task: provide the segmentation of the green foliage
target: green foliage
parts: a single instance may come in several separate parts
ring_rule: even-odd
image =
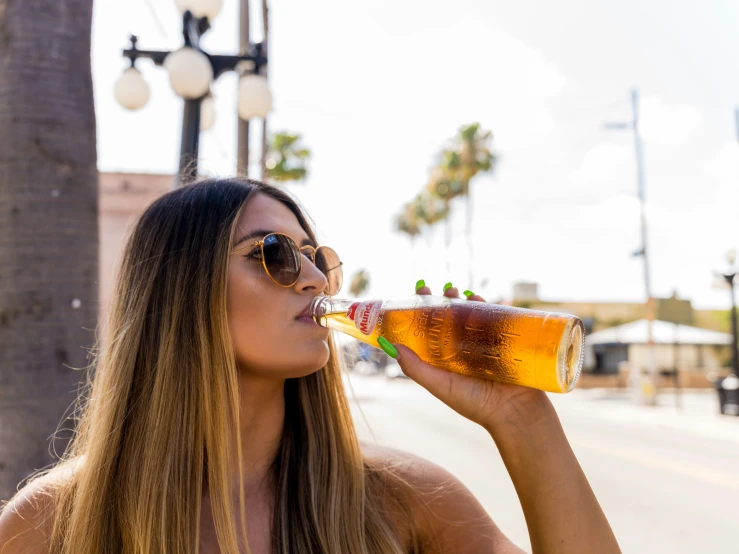
[[[452,198],[456,196],[466,196],[469,192],[470,181],[478,174],[492,172],[496,158],[491,151],[492,131],[482,130],[479,123],[459,127],[457,135],[453,138],[449,147],[442,151],[440,162],[440,166],[450,185],[450,194]]]
[[[302,145],[300,134],[291,134],[284,132],[277,132],[270,137],[268,145],[267,165],[265,169],[267,178],[276,182],[299,181],[304,180],[307,175],[306,163],[309,159],[311,154],[309,149]]]
[[[420,234],[424,225],[432,225],[446,218],[449,212],[449,207],[448,203],[424,190],[415,197],[412,201],[405,204],[400,214],[396,215],[395,225],[395,229],[413,238]]]
[[[405,204],[400,213],[396,216],[395,229],[413,238],[422,232],[424,226],[432,226],[447,219],[450,213],[450,203],[455,197],[468,195],[470,182],[476,175],[493,171],[496,158],[491,151],[492,132],[481,129],[479,122],[460,127],[457,133],[446,148],[440,152],[436,166],[431,170],[427,184],[413,200]]]
[[[351,280],[350,287],[349,291],[352,296],[357,297],[362,295],[367,289],[369,287],[370,281],[369,273],[363,269],[354,274]]]

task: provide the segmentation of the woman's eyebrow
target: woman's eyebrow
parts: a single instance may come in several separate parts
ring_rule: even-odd
[[[276,232],[277,231],[262,229],[258,229],[250,231],[239,239],[237,241],[234,245],[234,249],[235,248],[242,243],[249,239],[262,238],[268,235]],[[302,241],[301,246],[316,246],[311,239],[307,238]]]

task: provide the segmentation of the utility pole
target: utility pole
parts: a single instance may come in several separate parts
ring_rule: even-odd
[[[238,118],[237,164],[237,173],[248,177],[249,161],[249,120]],[[250,50],[250,29],[249,6],[249,0],[240,0],[239,27],[239,50],[240,54],[248,54]]]
[[[634,139],[637,170],[638,189],[641,207],[640,211],[642,248],[640,252],[644,265],[644,272],[645,290],[647,298],[647,373],[648,377],[647,381],[642,387],[645,403],[649,405],[656,405],[656,384],[657,376],[653,335],[653,323],[655,319],[656,303],[652,295],[651,281],[649,261],[649,252],[647,246],[647,232],[645,186],[645,178],[642,141],[638,126],[639,118],[639,97],[637,89],[632,89],[632,128],[634,135]]]
[[[645,186],[645,177],[642,140],[639,131],[639,94],[637,88],[631,91],[632,119],[631,123],[605,124],[606,129],[629,129],[633,131],[634,139],[638,192],[641,208],[640,212],[642,245],[640,250],[635,252],[633,256],[642,256],[644,264],[644,279],[646,296],[647,342],[647,352],[646,375],[639,375],[640,390],[644,404],[656,406],[656,384],[657,376],[653,334],[653,323],[655,319],[656,302],[652,295],[647,242],[647,232]]]

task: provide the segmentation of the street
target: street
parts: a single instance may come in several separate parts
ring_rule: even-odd
[[[637,406],[625,392],[600,389],[576,390],[566,395],[550,395],[575,453],[614,531],[624,553],[649,554],[739,553],[737,505],[739,498],[739,417],[719,416],[715,391],[683,393],[679,412],[672,393],[661,393],[657,408]],[[372,441],[419,455],[449,470],[471,490],[506,535],[527,551],[531,551],[524,518],[514,489],[492,440],[482,428],[458,415],[409,379],[387,379],[384,375],[362,376],[351,374],[346,383],[360,440]]]

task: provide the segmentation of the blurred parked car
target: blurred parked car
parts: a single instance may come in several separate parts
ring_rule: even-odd
[[[384,369],[385,375],[389,378],[393,379],[398,378],[408,378],[403,372],[396,360],[390,359],[386,365]]]

